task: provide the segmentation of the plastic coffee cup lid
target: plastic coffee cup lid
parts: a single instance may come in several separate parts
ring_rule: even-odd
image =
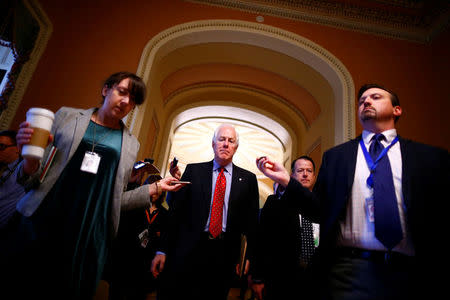
[[[48,117],[52,119],[54,119],[54,113],[51,111],[47,109],[41,108],[30,108],[27,112],[27,114],[35,114],[42,115]]]

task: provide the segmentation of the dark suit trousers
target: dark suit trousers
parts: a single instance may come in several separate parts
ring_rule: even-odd
[[[295,270],[291,270],[290,272],[280,271],[273,270],[274,273],[272,278],[266,280],[265,287],[265,300],[302,299],[309,300],[313,299],[311,294],[312,284],[312,274],[306,270],[300,267]]]
[[[230,261],[229,254],[226,249],[225,241],[222,239],[209,239],[207,234],[204,233],[199,244],[193,254],[185,261],[186,265],[182,273],[179,272],[166,283],[164,290],[161,295],[161,299],[168,300],[182,299],[209,300],[226,300],[232,283],[234,272],[234,264]]]
[[[417,272],[416,264],[412,263],[385,263],[381,261],[374,261],[362,258],[337,256],[327,279],[328,287],[322,290],[325,294],[322,299],[327,300],[331,299],[336,300],[391,300],[414,299],[420,289],[420,285],[416,278]]]
[[[233,275],[234,266],[229,260],[229,253],[226,253],[225,241],[222,239],[215,239],[213,240],[209,239],[207,234],[204,234],[200,246],[199,256],[197,261],[199,262],[199,269],[198,278],[202,280],[198,282],[198,284],[193,286],[195,295],[199,295],[198,299],[222,299],[226,300],[230,288]]]

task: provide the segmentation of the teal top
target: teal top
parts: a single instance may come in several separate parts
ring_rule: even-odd
[[[122,130],[105,127],[91,121],[79,146],[70,161],[36,213],[32,217],[35,230],[39,241],[44,241],[40,246],[47,250],[49,261],[62,263],[56,269],[61,271],[64,285],[74,298],[85,299],[90,298],[94,293],[103,271],[107,259],[109,244],[110,212],[116,173],[119,162],[122,143]],[[101,157],[99,166],[96,174],[91,173],[80,170],[86,152],[91,152],[94,141],[94,152]]]

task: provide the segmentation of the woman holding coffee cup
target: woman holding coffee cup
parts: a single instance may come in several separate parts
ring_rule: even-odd
[[[155,183],[124,192],[133,169],[139,147],[139,143],[121,120],[136,106],[144,103],[146,87],[141,78],[132,73],[120,72],[112,75],[106,80],[101,91],[103,100],[100,108],[92,108],[87,110],[63,107],[56,112],[43,159],[33,155],[25,156],[21,166],[21,177],[18,181],[32,188],[19,202],[16,209],[23,215],[20,231],[22,248],[21,258],[31,273],[29,277],[31,284],[38,290],[33,290],[33,296],[40,292],[47,298],[54,292],[54,296],[70,295],[71,299],[87,299],[93,296],[102,274],[112,240],[117,232],[121,209],[131,209],[150,206],[150,196],[160,194],[164,191],[178,191],[184,184],[170,184],[177,179],[169,176]],[[29,122],[22,122],[17,137],[19,148],[28,145],[34,134]],[[53,154],[52,147],[57,149],[51,164],[44,165],[48,156]],[[52,278],[42,278],[43,267]],[[23,284],[23,277],[19,278]]]

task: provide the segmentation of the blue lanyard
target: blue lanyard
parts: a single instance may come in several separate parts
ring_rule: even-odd
[[[365,146],[363,139],[361,137],[360,144],[363,152],[368,166],[370,171],[370,175],[367,179],[367,183],[372,189],[373,187],[373,173],[377,166],[379,162],[387,153],[390,148],[399,140],[397,135],[394,139],[388,146],[384,148],[380,154],[376,159],[374,163],[373,161]],[[376,141],[371,141],[374,142]]]

